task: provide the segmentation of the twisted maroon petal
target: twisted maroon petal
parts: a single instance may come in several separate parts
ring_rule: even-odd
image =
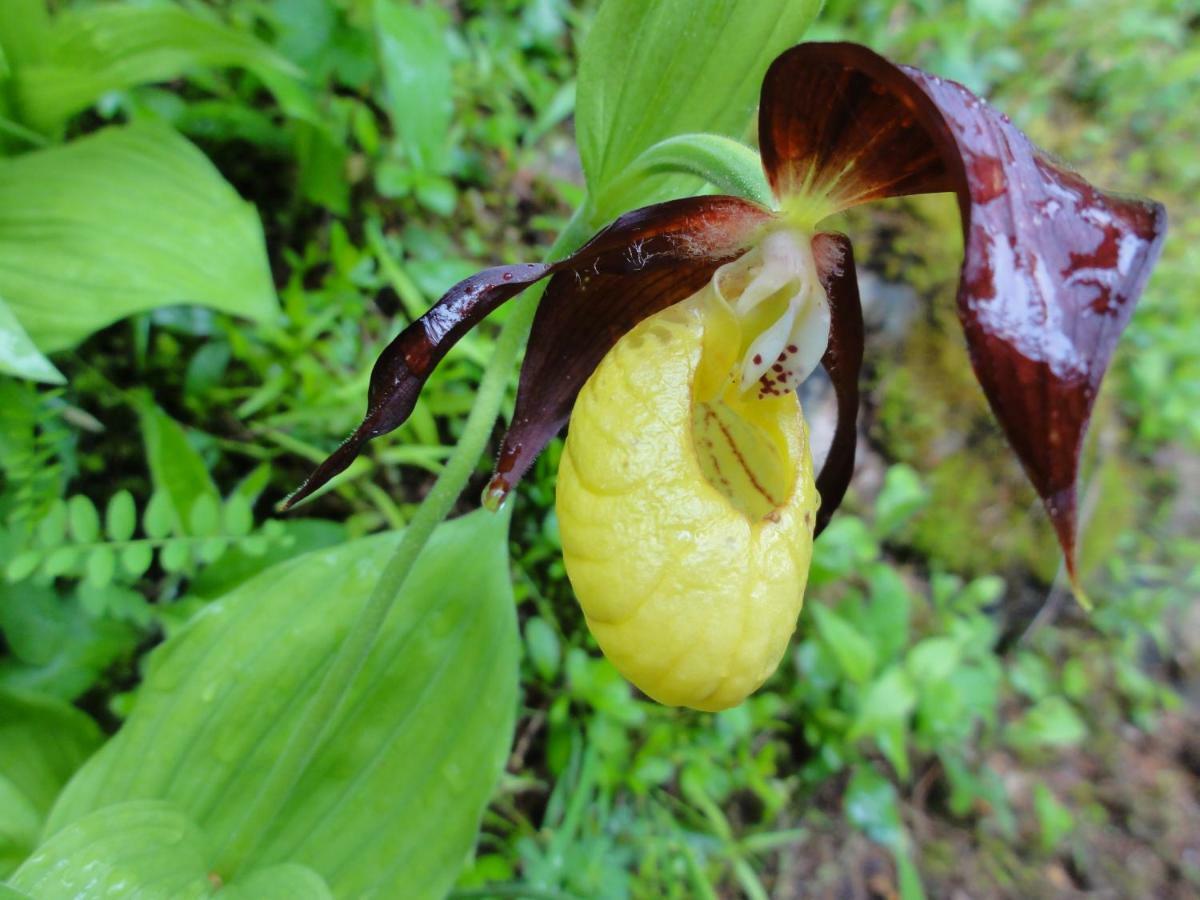
[[[815,524],[815,536],[822,532],[844,497],[854,470],[857,435],[857,417],[860,399],[859,382],[864,350],[864,324],[851,242],[844,234],[820,233],[813,238],[813,249],[819,277],[828,297],[831,314],[829,343],[821,362],[833,385],[837,407],[837,420],[829,452],[817,478],[816,485],[821,501]]]
[[[958,292],[958,306],[974,370],[1001,425],[1050,514],[1075,583],[1076,480],[1082,443],[1099,385],[1161,247],[1166,227],[1165,210],[1155,202],[1105,193],[1046,156],[1005,117],[961,85],[891,63],[864,47],[840,43],[798,45],[775,60],[764,83],[760,122],[764,164],[776,190],[822,193],[836,206],[924,190],[955,190],[962,214],[966,250]]]
[[[373,367],[368,390],[368,408],[362,424],[279,506],[284,512],[310,495],[350,465],[368,441],[398,428],[411,414],[427,378],[453,345],[468,331],[500,305],[549,273],[553,267],[539,264],[518,264],[487,269],[457,283],[423,315],[400,333],[384,350]]]

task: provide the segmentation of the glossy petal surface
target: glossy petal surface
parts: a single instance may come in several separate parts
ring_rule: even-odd
[[[726,306],[723,317],[694,298],[645,320],[617,343],[588,381],[576,403],[557,481],[557,507],[566,568],[592,631],[608,659],[645,693],[665,704],[715,711],[737,704],[774,672],[796,624],[810,561],[813,521],[817,503],[806,431],[794,392],[729,407],[705,401],[733,380],[738,350],[737,324]]]
[[[764,163],[776,191],[815,193],[816,198],[784,198],[783,206],[831,211],[867,199],[934,190],[955,190],[962,210],[966,250],[957,299],[974,369],[993,409],[1052,518],[1074,579],[1075,495],[1079,455],[1094,400],[1116,344],[1157,257],[1166,226],[1164,209],[1154,202],[1104,193],[1044,155],[1003,115],[959,84],[891,63],[866,48],[850,44],[804,44],[787,51],[772,66],[765,81],[760,119]]]

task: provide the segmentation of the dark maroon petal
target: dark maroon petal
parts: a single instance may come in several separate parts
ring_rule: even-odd
[[[770,66],[763,82],[759,112],[759,147],[768,179],[781,202],[796,194],[827,199],[830,212],[879,198],[954,190],[941,153],[929,131],[928,122],[937,118],[931,102],[905,79],[897,85],[892,64],[855,44],[801,44],[781,54]]]
[[[853,474],[857,439],[857,417],[859,406],[859,381],[864,349],[864,324],[851,242],[844,234],[822,233],[814,236],[813,247],[819,277],[828,297],[831,313],[829,344],[821,361],[833,385],[837,406],[837,421],[829,451],[815,484],[821,500],[815,523],[815,536],[822,532],[841,503]]]
[[[538,454],[566,423],[579,390],[617,340],[644,318],[684,299],[702,287],[716,269],[745,251],[772,214],[756,205],[734,197],[713,196],[681,199],[653,206],[622,216],[588,243],[569,262],[570,269],[555,273],[537,310],[521,375],[513,420],[505,437],[488,494],[489,504],[499,503],[530,467]]]
[[[788,50],[769,71],[763,99],[764,159],[774,183],[784,190],[798,189],[808,177],[809,162],[793,154],[812,151],[816,165],[810,181],[851,200],[908,193],[917,186],[949,185],[959,196],[966,252],[957,296],[974,370],[996,415],[1051,516],[1075,584],[1076,484],[1080,451],[1093,404],[1113,352],[1159,252],[1166,227],[1165,210],[1154,202],[1104,193],[1042,153],[1005,117],[959,84],[893,64],[864,47],[850,44],[809,44]],[[799,135],[815,101],[807,99],[823,92],[844,106],[821,121],[819,141],[806,144]],[[890,180],[886,157],[874,153],[860,123],[863,118],[881,135],[876,141],[893,147]],[[927,147],[937,148],[944,176],[927,159]],[[845,169],[857,187],[847,192],[837,175]],[[926,143],[907,135],[923,128]],[[893,123],[879,98],[887,98]]]
[[[489,268],[456,284],[422,316],[402,331],[385,349],[374,365],[369,384],[367,413],[363,421],[353,434],[302,483],[280,506],[281,511],[292,507],[347,468],[370,440],[398,428],[411,414],[423,385],[436,366],[458,340],[497,307],[549,273],[553,267],[539,264],[519,264]]]

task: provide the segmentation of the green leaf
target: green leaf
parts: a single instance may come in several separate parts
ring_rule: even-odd
[[[120,558],[121,566],[127,575],[134,578],[139,578],[148,570],[153,560],[153,551],[151,545],[144,543],[133,543],[121,549]]]
[[[893,464],[886,473],[883,486],[875,502],[875,524],[877,533],[885,538],[897,532],[918,512],[928,503],[930,495],[916,471],[907,464]]]
[[[385,84],[386,107],[393,129],[410,165],[419,172],[435,173],[445,169],[446,149],[452,114],[452,71],[442,23],[442,14],[436,4],[415,4],[405,0],[376,0],[373,6],[376,36]]]
[[[7,304],[0,297],[0,373],[30,380],[58,384],[65,384],[65,378],[57,369],[37,348]]]
[[[853,625],[825,606],[814,604],[813,615],[821,641],[831,652],[846,676],[856,684],[864,684],[870,680],[877,662],[874,647]]]
[[[179,810],[166,802],[141,800],[116,804],[93,812],[54,834],[16,871],[9,884],[41,900],[85,900],[122,896],[150,900],[184,900],[206,898],[213,892],[208,876],[208,850],[203,833]]]
[[[89,550],[84,567],[86,582],[93,587],[103,587],[108,585],[112,580],[116,570],[117,557],[116,553],[111,547],[101,546]]]
[[[898,722],[905,723],[915,707],[917,700],[916,690],[904,669],[897,665],[888,669],[867,689],[856,720],[846,738],[851,741],[873,734]]]
[[[581,51],[577,91],[576,134],[588,188],[603,219],[621,213],[628,197],[606,197],[607,190],[643,151],[668,137],[704,131],[739,138],[748,131],[763,74],[776,55],[799,39],[819,9],[820,0],[659,0],[608,0],[600,8]],[[696,178],[661,179],[654,194],[640,196],[641,203],[694,191]]]
[[[198,149],[167,128],[142,124],[107,129],[88,137],[0,162],[0,293],[34,342],[44,353],[70,347],[96,330],[132,313],[172,304],[195,303],[262,321],[274,317],[277,306],[260,224],[254,208],[242,200]]]
[[[93,502],[86,495],[73,495],[68,502],[68,512],[70,532],[73,540],[78,543],[91,543],[99,537],[100,531],[100,522],[98,512]]]
[[[172,532],[175,511],[171,496],[166,490],[158,489],[152,495],[143,512],[143,529],[148,537],[152,539],[163,539]],[[145,425],[142,432],[145,436]]]
[[[124,542],[132,538],[136,527],[136,507],[132,494],[127,490],[121,489],[110,498],[106,508],[105,519],[105,529],[110,540],[117,542]]]
[[[62,787],[73,773],[101,742],[101,734],[90,718],[67,704],[45,697],[0,690],[0,878],[7,876],[34,849],[44,818]]]
[[[221,509],[218,497],[212,493],[205,492],[197,496],[191,507],[188,517],[189,533],[198,536],[210,537],[215,535],[221,530]]]
[[[1006,738],[1018,747],[1064,747],[1076,745],[1087,736],[1087,727],[1069,702],[1059,696],[1050,696],[1040,701],[1028,711],[1024,717],[1006,728]]]
[[[40,58],[18,68],[16,97],[21,120],[35,128],[47,131],[57,127],[106,93],[146,83],[171,80],[200,67],[238,66],[256,71],[269,85],[301,75],[296,67],[249,34],[230,28],[217,20],[171,4],[145,6],[128,3],[115,3],[68,10],[54,19]]]
[[[957,668],[962,658],[962,648],[960,643],[953,638],[936,636],[922,640],[909,651],[905,661],[909,673],[916,685],[922,685],[948,678]]]
[[[8,581],[13,582],[21,581],[33,574],[41,564],[44,558],[44,552],[30,549],[22,552],[14,556],[7,565],[5,571],[5,576]]]
[[[164,496],[169,500],[174,530],[180,534],[199,534],[193,529],[195,524],[216,525],[219,514],[220,495],[203,459],[190,443],[184,430],[178,423],[159,408],[147,394],[138,394],[135,400],[149,467],[156,494],[151,501],[152,507],[158,496]],[[148,535],[161,536],[158,522],[153,532],[150,526],[151,509],[146,510],[146,531]],[[197,505],[210,507],[207,512],[201,512],[199,524],[192,520]]]
[[[1033,791],[1033,804],[1040,831],[1040,845],[1043,852],[1050,853],[1056,850],[1065,838],[1074,830],[1075,824],[1074,818],[1070,810],[1059,802],[1051,791],[1043,783],[1037,783]]]
[[[254,525],[253,513],[250,501],[238,493],[234,493],[226,501],[221,514],[223,528],[226,534],[235,537],[241,537],[250,533]]]
[[[530,659],[539,675],[546,680],[552,679],[558,671],[561,659],[561,650],[558,638],[552,627],[541,617],[533,617],[526,622],[524,632],[526,646]]]
[[[10,653],[0,657],[0,683],[16,689],[52,695],[68,701],[85,692],[116,659],[132,651],[139,635],[123,623],[107,620],[96,620],[85,612],[78,601],[63,601],[50,586],[26,583],[13,586],[0,584],[0,626]]]
[[[518,636],[508,571],[505,517],[476,513],[440,526],[421,556],[337,720],[330,741],[315,749],[310,765],[273,821],[263,824],[257,859],[299,862],[323,875],[336,896],[442,897],[474,842],[482,812],[507,757],[516,706]],[[263,572],[207,606],[190,623],[153,652],[134,709],[122,730],[85,768],[64,793],[51,819],[57,829],[107,804],[126,798],[160,798],[176,803],[212,836],[229,833],[294,727],[305,701],[397,543],[397,535],[385,535],[311,553]]]
[[[862,831],[872,840],[888,848],[896,860],[900,886],[902,900],[918,900],[925,896],[918,871],[911,857],[910,841],[901,819],[898,800],[894,786],[871,768],[860,767],[854,773],[847,787],[844,801],[846,816],[851,823]]]

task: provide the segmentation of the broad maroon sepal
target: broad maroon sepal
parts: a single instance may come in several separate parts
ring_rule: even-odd
[[[934,190],[953,190],[959,197],[966,249],[957,300],[974,370],[1001,425],[1050,514],[1075,583],[1076,482],[1083,437],[1104,372],[1158,254],[1166,229],[1165,210],[1154,202],[1104,193],[1045,156],[1005,117],[961,85],[891,63],[863,46],[842,43],[797,45],[776,60],[765,80],[760,120],[764,164],[775,189],[822,194],[838,208],[869,199]]]
[[[829,377],[835,392],[837,418],[830,449],[816,480],[816,487],[821,500],[815,522],[814,537],[823,531],[843,499],[853,474],[857,440],[857,418],[860,399],[859,382],[864,352],[864,326],[852,246],[848,237],[835,233],[820,233],[813,238],[813,253],[821,283],[826,292],[831,312],[829,342],[821,362]]]

